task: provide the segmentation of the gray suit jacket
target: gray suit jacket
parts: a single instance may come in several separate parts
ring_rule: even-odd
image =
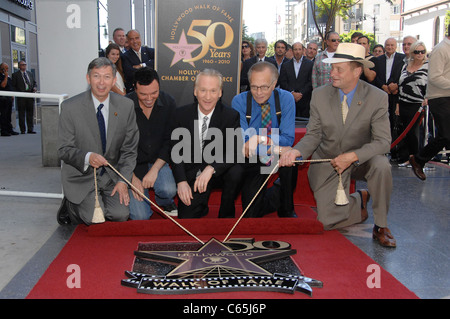
[[[88,90],[67,100],[62,103],[59,123],[58,156],[63,161],[62,172],[62,180],[63,190],[67,199],[78,205],[94,187],[94,180],[93,169],[90,165],[85,171],[85,157],[88,152],[94,152],[103,155],[110,164],[114,167],[126,178],[130,181],[136,164],[137,150],[139,135],[135,114],[133,101],[114,93],[110,93],[109,114],[107,133],[107,141],[105,154],[103,154],[100,134],[91,92]],[[116,184],[121,178],[107,166],[105,174]]]
[[[383,155],[390,151],[391,138],[388,111],[388,97],[386,93],[372,85],[360,80],[347,116],[345,126],[342,121],[341,104],[339,94],[339,90],[331,85],[325,85],[314,90],[312,96],[309,122],[307,126],[307,133],[294,148],[298,149],[305,160],[312,155],[312,159],[332,159],[343,153],[356,152],[360,165],[376,155]],[[321,164],[312,164],[308,171],[310,186],[313,191],[320,187],[331,174],[336,174],[332,166],[328,162]]]

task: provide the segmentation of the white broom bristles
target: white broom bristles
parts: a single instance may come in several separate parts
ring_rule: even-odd
[[[339,182],[335,200],[335,204],[341,206],[346,205],[350,202],[349,201],[347,197],[342,183],[342,178],[340,173],[339,175]]]
[[[99,202],[98,198],[97,181],[96,168],[94,168],[94,172],[95,192],[95,206],[92,221],[92,223],[101,223],[105,222],[104,214]]]

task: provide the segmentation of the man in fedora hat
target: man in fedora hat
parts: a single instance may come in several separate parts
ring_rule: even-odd
[[[311,105],[311,112],[306,134],[296,146],[283,152],[280,159],[280,166],[292,166],[297,158],[330,159],[331,162],[312,163],[308,171],[309,181],[317,203],[318,218],[327,230],[340,228],[365,221],[368,217],[367,206],[370,195],[373,200],[374,225],[373,236],[382,246],[395,247],[397,243],[387,227],[387,215],[389,208],[392,185],[391,167],[385,154],[389,152],[391,141],[388,112],[388,98],[387,93],[359,79],[364,67],[373,67],[373,63],[365,59],[365,50],[361,45],[350,43],[341,43],[333,57],[323,61],[332,65],[331,75],[332,83],[313,90]],[[339,181],[339,174],[341,174],[345,191],[350,202],[346,205],[336,205],[335,199]],[[361,190],[349,195],[350,179],[367,180],[368,190]]]

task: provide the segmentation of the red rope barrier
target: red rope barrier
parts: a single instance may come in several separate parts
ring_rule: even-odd
[[[395,147],[406,135],[410,130],[412,127],[416,122],[420,115],[420,121],[422,121],[425,111],[424,113],[424,108],[421,106],[411,121],[405,129],[401,134],[391,145],[391,149]]]

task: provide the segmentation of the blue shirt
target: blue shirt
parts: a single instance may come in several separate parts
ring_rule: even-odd
[[[284,146],[292,146],[295,139],[295,102],[294,98],[290,92],[280,89],[275,89],[279,91],[281,114],[280,125],[276,113],[275,99],[273,91],[268,101],[270,106],[272,125],[272,134],[268,135],[272,140],[275,145]],[[232,99],[232,107],[240,113],[240,123],[243,133],[244,143],[248,141],[253,135],[262,135],[259,130],[262,124],[261,111],[261,107],[252,97],[252,112],[249,124],[246,117],[247,107],[247,94],[250,92],[243,92]]]
[[[347,102],[349,109],[358,85],[356,85],[354,89],[352,91],[347,94]],[[343,91],[340,89],[339,88],[340,99],[341,103],[342,103],[344,95],[345,95]]]

